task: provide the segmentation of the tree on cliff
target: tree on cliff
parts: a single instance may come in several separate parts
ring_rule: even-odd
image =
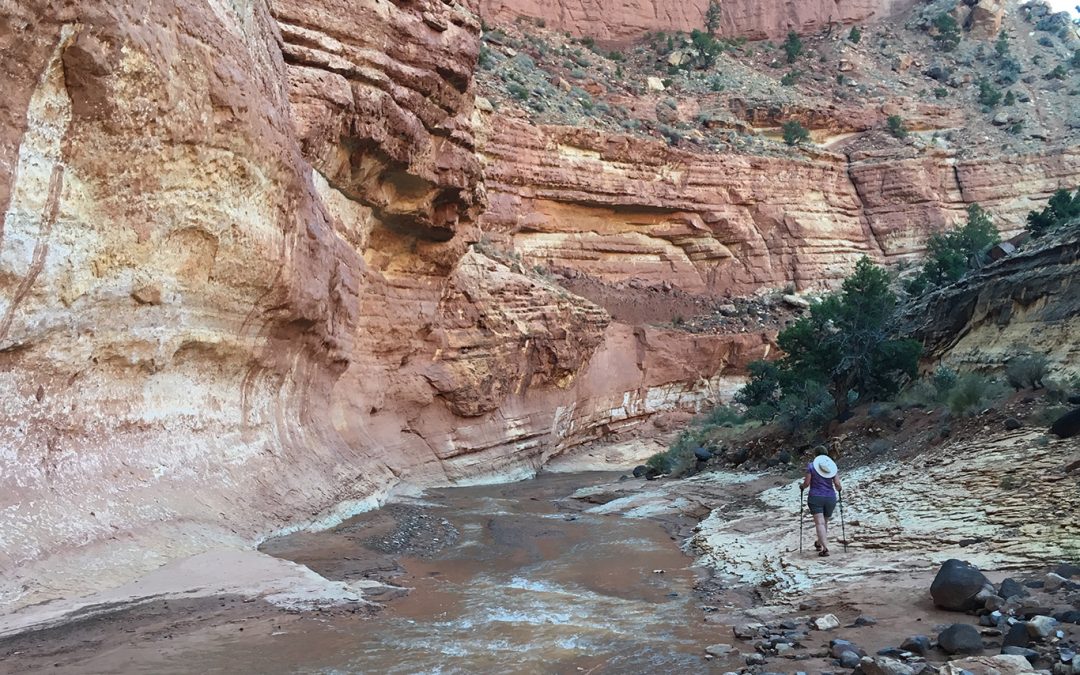
[[[720,27],[721,15],[721,6],[719,0],[710,0],[705,16],[705,23],[706,29],[709,35],[715,36]]]
[[[845,415],[853,401],[872,401],[895,394],[906,379],[915,377],[921,346],[913,340],[895,339],[889,334],[898,299],[890,289],[888,273],[864,256],[838,292],[830,294],[811,306],[809,316],[800,319],[780,333],[778,343],[786,356],[770,365],[751,364],[751,381],[737,394],[736,401],[746,406],[754,417],[765,419],[791,406],[784,403],[785,399],[801,399],[816,386],[827,390],[832,399],[831,417]]]
[[[989,214],[977,204],[973,204],[968,207],[968,220],[963,226],[943,233],[936,233],[930,237],[927,243],[927,253],[921,272],[907,284],[905,288],[909,294],[918,295],[934,288],[952,283],[960,279],[989,248],[1000,241],[1000,236]]]
[[[1041,211],[1031,211],[1027,218],[1027,228],[1033,238],[1038,238],[1061,227],[1070,220],[1074,221],[1074,226],[1080,224],[1076,219],[1080,219],[1080,189],[1073,195],[1067,190],[1063,189],[1057,191],[1050,199],[1046,208]]]

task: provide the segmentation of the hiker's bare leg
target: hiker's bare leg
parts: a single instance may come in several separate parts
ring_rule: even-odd
[[[827,523],[824,514],[814,514],[813,516],[817,535],[817,539],[823,548],[827,549],[827,535],[828,537]]]

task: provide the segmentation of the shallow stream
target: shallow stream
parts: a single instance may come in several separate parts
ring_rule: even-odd
[[[405,574],[393,573],[394,583],[414,589],[372,617],[305,622],[266,637],[229,632],[186,652],[180,644],[171,649],[189,671],[212,671],[226,660],[235,672],[406,673],[611,673],[704,672],[701,611],[691,593],[696,574],[674,540],[656,522],[560,510],[554,501],[586,485],[611,480],[612,474],[548,475],[523,483],[435,490],[408,507],[415,528],[381,527],[378,512],[363,515],[327,533],[295,535],[267,543],[264,551],[308,564],[321,573],[349,578],[348,559],[364,559],[358,548],[405,543],[432,550],[399,560]]]

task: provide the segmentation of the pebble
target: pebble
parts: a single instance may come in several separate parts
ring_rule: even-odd
[[[1055,633],[1058,623],[1056,620],[1049,616],[1035,616],[1027,622],[1026,626],[1028,634],[1031,638],[1044,639]]]
[[[920,634],[915,636],[911,636],[904,640],[900,648],[906,651],[925,656],[930,652],[931,646],[930,639],[926,636]]]
[[[706,654],[716,657],[722,657],[734,653],[738,653],[731,644],[719,644],[711,645],[705,648]]]
[[[841,625],[837,617],[831,614],[827,614],[813,620],[812,625],[818,630],[825,631],[837,628]]]

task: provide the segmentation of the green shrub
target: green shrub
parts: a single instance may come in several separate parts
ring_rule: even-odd
[[[1008,55],[1010,50],[1008,34],[1003,30],[999,32],[999,33],[995,42],[995,51],[999,57],[1004,57]]]
[[[721,12],[721,6],[719,0],[710,0],[705,15],[705,26],[708,34],[715,36],[720,26],[720,22],[722,17]]]
[[[902,118],[898,115],[892,115],[887,118],[887,127],[890,134],[899,139],[907,138],[908,132],[904,125]]]
[[[936,98],[941,99],[948,97],[949,93],[948,89],[944,87],[939,87],[934,89],[934,94]]]
[[[801,72],[797,70],[792,70],[784,75],[781,79],[780,83],[784,86],[793,86],[798,80],[801,75]]]
[[[699,31],[695,29],[691,34],[691,43],[697,53],[693,63],[687,63],[687,67],[694,65],[705,68],[710,68],[714,65],[717,58],[724,51],[724,45],[711,34],[706,32]]]
[[[617,51],[613,50],[608,53],[608,57],[611,61],[618,62],[622,62],[625,58],[622,52]]]
[[[1068,72],[1064,65],[1059,64],[1044,76],[1045,79],[1053,79],[1062,80],[1066,79]]]
[[[938,48],[942,51],[950,52],[956,49],[960,42],[961,38],[961,33],[960,28],[956,20],[948,13],[942,13],[933,20],[931,24],[936,31],[934,38]]]
[[[511,82],[507,88],[511,96],[520,101],[524,101],[530,98],[530,92],[526,87],[516,82]]]
[[[1038,238],[1046,234],[1062,228],[1072,220],[1073,227],[1080,225],[1080,191],[1078,188],[1074,196],[1068,190],[1062,189],[1054,193],[1047,205],[1042,211],[1031,211],[1027,217],[1027,229],[1033,238]]]
[[[984,77],[979,79],[978,83],[979,91],[977,98],[978,102],[982,105],[990,108],[994,107],[1001,101],[1002,97],[1001,91],[994,87],[988,79]]]
[[[821,422],[820,391],[824,389],[831,400],[827,419],[846,412],[854,399],[870,401],[879,400],[896,392],[907,378],[914,377],[921,348],[915,341],[889,339],[887,329],[896,314],[896,297],[889,289],[889,274],[865,257],[857,263],[854,273],[843,282],[841,290],[812,305],[809,316],[801,318],[779,333],[778,343],[785,356],[778,361],[767,364],[759,362],[751,367],[751,379],[736,395],[736,401],[747,407],[749,415],[757,419],[767,419],[771,413],[779,414],[789,430],[803,429],[806,424]]]
[[[797,33],[791,30],[782,46],[788,63],[794,63],[797,58],[803,53],[803,44]]]
[[[790,146],[797,146],[807,141],[810,137],[809,131],[797,120],[791,120],[783,124],[783,138],[785,143]]]
[[[1005,86],[1009,86],[1016,83],[1022,70],[1020,63],[1014,58],[1008,57],[1003,59],[999,67],[998,82]]]
[[[972,263],[989,248],[1000,241],[1000,236],[988,213],[977,204],[973,204],[968,207],[968,219],[965,225],[943,233],[936,233],[930,237],[927,243],[927,252],[920,273],[905,285],[907,292],[912,295],[920,295],[929,290],[957,281],[972,267]]]
[[[1005,95],[1003,101],[1003,105],[1007,106],[1011,106],[1015,104],[1016,98],[1012,90],[1008,90]]]
[[[492,50],[485,45],[481,45],[478,58],[478,66],[482,69],[489,69],[493,66],[495,61],[493,55]]]
[[[853,43],[857,44],[861,41],[862,33],[858,26],[852,26],[848,36],[848,40]]]
[[[968,373],[960,376],[948,395],[947,402],[949,409],[953,414],[958,416],[975,414],[983,410],[996,399],[1000,398],[1007,392],[1000,384],[984,375],[973,373]]]
[[[1075,49],[1070,59],[1069,63],[1070,67],[1075,68],[1080,68],[1080,49]]]
[[[781,426],[790,434],[800,436],[805,439],[813,437],[830,421],[837,415],[832,394],[826,386],[814,381],[809,381],[792,386],[779,401],[778,416]]]
[[[1010,359],[1006,368],[1006,381],[1017,390],[1028,388],[1038,389],[1042,388],[1044,379],[1048,373],[1049,358],[1042,354],[1033,354]]]

